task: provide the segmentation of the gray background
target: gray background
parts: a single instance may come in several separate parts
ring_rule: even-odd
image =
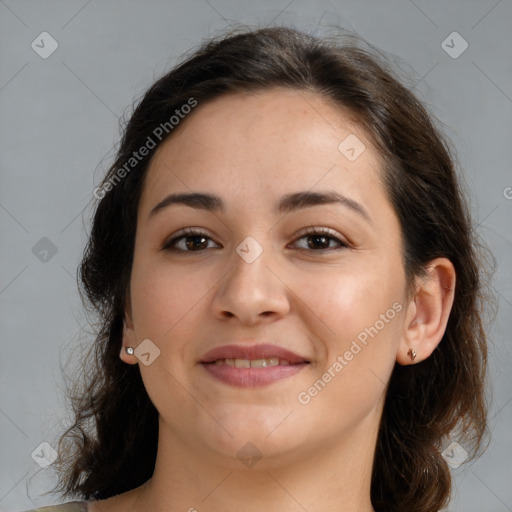
[[[292,25],[322,35],[330,23],[351,29],[378,47],[400,58],[418,95],[443,124],[456,149],[469,191],[477,228],[495,254],[497,265],[494,285],[500,301],[497,315],[490,329],[490,374],[493,385],[490,419],[492,438],[488,451],[476,463],[455,469],[455,496],[448,509],[453,512],[503,512],[512,509],[511,463],[512,447],[512,376],[510,332],[512,327],[512,274],[511,270],[512,226],[512,153],[512,29],[512,4],[511,0],[447,1],[269,1],[201,0],[179,1],[46,1],[0,0],[0,110],[2,117],[0,132],[1,177],[0,200],[0,300],[1,340],[0,363],[0,511],[13,511],[62,501],[58,496],[42,495],[54,483],[49,469],[41,469],[30,455],[44,440],[54,447],[64,426],[70,423],[60,366],[90,343],[74,277],[86,238],[92,192],[111,160],[118,135],[118,119],[138,96],[186,51],[235,23]],[[43,31],[49,32],[59,45],[53,54],[44,60],[30,46]],[[441,43],[456,30],[470,46],[456,59],[447,53]],[[462,40],[448,40],[452,53],[461,49]]]

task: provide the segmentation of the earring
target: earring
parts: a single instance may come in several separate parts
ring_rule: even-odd
[[[416,352],[414,348],[410,348],[407,354],[410,358],[413,362],[416,357]]]
[[[134,353],[134,349],[131,347],[126,347],[125,349],[126,353],[130,354],[128,355],[133,355]]]

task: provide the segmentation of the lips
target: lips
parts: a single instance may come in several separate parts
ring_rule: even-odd
[[[265,344],[259,345],[227,345],[214,348],[205,354],[200,362],[201,366],[214,378],[228,385],[245,388],[265,386],[290,377],[307,367],[309,360],[291,351],[275,345]]]
[[[205,354],[202,358],[200,362],[206,364],[213,363],[220,360],[250,360],[250,361],[270,359],[277,359],[281,361],[286,361],[290,364],[309,363],[307,359],[291,351],[275,345],[267,344],[260,344],[258,345],[227,345],[216,347]]]

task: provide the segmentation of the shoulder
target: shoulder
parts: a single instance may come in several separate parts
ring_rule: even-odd
[[[83,501],[75,501],[57,505],[47,506],[41,508],[33,509],[24,512],[87,512],[88,508],[87,507],[87,502]]]

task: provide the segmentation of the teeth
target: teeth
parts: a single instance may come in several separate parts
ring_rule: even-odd
[[[279,359],[277,358],[270,358],[268,359],[264,359],[252,360],[251,363],[251,367],[254,368],[273,366],[278,366],[279,364]]]
[[[274,366],[283,365],[290,365],[290,362],[286,360],[277,358],[268,358],[264,359],[253,360],[241,359],[224,359],[216,360],[214,364],[217,365],[224,365],[241,368],[258,368]]]

